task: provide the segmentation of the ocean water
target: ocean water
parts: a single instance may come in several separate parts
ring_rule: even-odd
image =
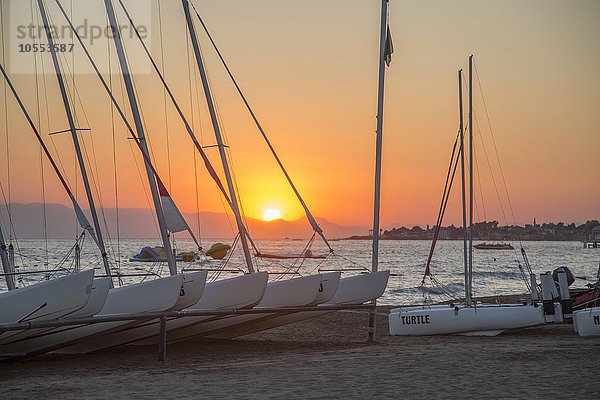
[[[425,300],[436,302],[449,299],[439,294],[443,291],[428,282],[421,288],[424,267],[431,243],[427,241],[380,241],[379,270],[389,269],[392,273],[386,290],[378,303],[388,305],[421,303]],[[291,259],[283,260],[255,259],[256,268],[273,273],[273,279],[285,279],[291,275],[281,273],[298,271],[303,274],[307,274],[334,269],[344,269],[343,277],[356,274],[371,268],[371,242],[363,240],[340,240],[331,242],[334,252],[325,259]],[[526,289],[518,267],[519,263],[523,264],[519,243],[513,243],[514,251],[473,250],[473,288],[475,296],[492,296],[524,293]],[[561,266],[568,266],[576,276],[587,279],[577,279],[573,286],[584,286],[595,279],[600,263],[600,249],[584,249],[580,242],[523,242],[533,273],[539,274]],[[15,247],[15,263],[19,272],[37,271],[42,273],[20,276],[19,286],[28,285],[53,276],[58,276],[74,268],[73,240],[19,240]],[[112,268],[130,276],[122,277],[122,284],[128,284],[161,275],[168,275],[167,265],[160,263],[136,263],[128,260],[144,246],[159,246],[160,240],[144,240],[122,239],[118,243],[114,240],[108,245]],[[431,263],[431,270],[446,292],[460,298],[464,293],[463,257],[463,246],[461,241],[439,241]],[[307,240],[257,240],[256,245],[262,253],[293,255],[301,254],[307,244]],[[81,269],[96,268],[98,276],[104,273],[98,251],[89,239],[81,247]],[[225,268],[232,271],[211,274],[211,279],[231,277],[238,275],[245,269],[241,249],[237,246]],[[205,260],[199,263],[178,263],[179,268],[220,268],[223,262]],[[176,241],[178,251],[195,250],[191,240],[181,239]],[[329,253],[323,243],[316,240],[310,248],[314,255]],[[205,239],[201,244],[206,250],[217,241],[231,243],[227,240]],[[0,288],[5,291],[5,283],[3,279]]]

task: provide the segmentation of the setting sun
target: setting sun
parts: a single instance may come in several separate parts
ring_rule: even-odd
[[[279,210],[273,208],[269,208],[264,211],[263,216],[263,220],[266,221],[271,221],[275,220],[280,219],[282,218],[281,214]]]

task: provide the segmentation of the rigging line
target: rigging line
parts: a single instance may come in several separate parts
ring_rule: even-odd
[[[476,172],[478,177],[479,174],[477,160],[478,152],[475,148],[475,141],[476,137],[472,137],[473,143],[472,161],[474,166],[472,171],[469,173],[473,174],[473,182]],[[473,207],[475,214],[475,221],[482,221],[479,212],[479,205],[477,197],[476,189],[474,188],[476,184],[473,184],[473,188],[470,190],[475,190],[472,196],[473,200]],[[475,226],[476,222],[474,222],[474,230]]]
[[[475,74],[477,79],[478,85],[482,99],[482,101],[486,115],[487,120],[490,131],[490,135],[492,139],[493,144],[503,183],[509,206],[513,219],[513,224],[517,225],[516,224],[516,220],[511,201],[508,189],[503,171],[502,165],[500,161],[499,155],[494,135],[490,118],[485,100],[483,93],[483,89],[480,80],[477,68],[477,63],[474,63]]]
[[[150,210],[154,207],[150,199],[149,189],[148,185],[143,184],[144,180],[146,179],[143,175],[143,173],[137,159],[137,153],[132,145],[130,140],[127,140],[130,151],[133,159],[136,166],[136,170],[138,174],[139,182],[142,182],[141,186],[143,191],[146,202],[147,209]],[[127,119],[124,119],[124,111],[119,108],[121,107],[116,107],[116,99],[112,99],[113,104],[119,113],[123,113],[121,117],[129,132],[134,137],[132,128]],[[120,90],[121,98],[121,102],[124,103],[125,101],[125,90],[123,80],[118,79]],[[155,227],[156,231],[160,231],[158,224],[157,218],[155,213],[150,212],[151,218]]]
[[[198,173],[197,160],[196,151],[192,148],[193,161],[194,171],[195,193],[196,213],[197,235],[201,246],[202,244],[201,223],[200,215],[199,196],[198,189],[199,191],[198,178]]]
[[[10,147],[8,113],[7,90],[6,83],[5,81],[3,86],[4,108],[4,121],[6,137],[6,162],[7,174],[8,192],[8,200],[7,207],[9,219],[11,218],[11,211],[12,207],[11,200],[12,199],[11,192],[11,170]],[[0,33],[2,36],[2,63],[4,66],[6,60],[5,49],[4,21],[3,4],[0,2]],[[12,222],[9,227],[9,243],[12,243],[13,237]]]
[[[140,103],[139,109],[139,113],[144,131],[146,133],[144,139],[148,148],[149,158],[147,161],[153,166],[157,164],[155,155],[153,151],[153,147],[148,134],[151,130],[148,129],[148,125],[146,121],[143,109]],[[140,93],[135,80],[133,74],[130,74],[130,79],[133,86],[133,92]],[[121,2],[121,7],[124,9],[127,19],[132,27],[137,33],[137,28],[133,26],[133,23],[130,18],[122,3]],[[123,51],[125,54],[125,58],[129,64],[128,49],[123,45]],[[117,26],[121,26],[119,20],[119,16],[115,13],[115,17]],[[145,45],[138,33],[138,37],[143,46]],[[88,59],[92,62],[91,56],[88,55]],[[136,137],[136,135],[132,134],[132,137]],[[100,76],[99,72],[96,73]],[[83,42],[82,45],[83,48]]]
[[[4,193],[4,189],[0,186],[4,199],[4,201],[7,206],[8,220],[9,224],[8,228],[9,236],[9,247],[12,246],[13,239],[18,250],[20,253],[20,245],[12,219],[12,203],[11,190],[12,192],[10,151],[9,132],[8,109],[6,80],[3,87],[4,91],[4,103],[5,121],[6,143],[7,176],[8,190],[8,202]],[[2,64],[4,65],[6,57],[5,54],[5,48],[4,21],[3,6],[0,2],[0,29],[2,36]],[[21,256],[21,262],[23,265],[23,260]],[[12,268],[16,268],[14,264]]]
[[[495,177],[493,173],[491,164],[483,138],[479,124],[477,116],[474,112],[473,115],[473,120],[474,120],[477,133],[481,141],[481,147],[483,150],[493,184],[499,204],[505,223],[508,221],[501,199],[500,192],[499,192]]]
[[[505,224],[508,225],[508,222],[500,194],[492,168],[485,144],[482,135],[478,120],[476,116],[474,115],[475,124],[477,128],[478,135],[481,140],[482,146],[481,146],[484,151],[484,153],[490,173],[500,207],[503,217]]]
[[[42,73],[46,109],[47,131],[51,131],[50,118],[50,114],[48,106],[48,92],[46,82],[46,77],[44,63],[44,57],[41,57]],[[76,154],[73,153],[73,157],[74,167],[73,165],[75,187],[74,191],[76,200],[78,197],[78,185],[77,170],[78,170]],[[49,135],[53,147],[63,171],[67,172],[62,165],[62,161],[54,140],[53,135]],[[69,97],[70,95],[72,104],[76,104],[74,100],[75,98],[67,84],[69,79],[65,79],[65,86]],[[74,231],[77,236],[78,228],[78,218],[76,214],[74,214]],[[62,60],[58,54],[57,59],[64,71],[65,66],[62,64]],[[74,109],[73,114],[76,119],[77,117]],[[49,20],[51,21],[52,16],[48,15]],[[42,129],[41,123],[37,125]],[[43,5],[47,8],[45,1]],[[40,23],[38,15],[38,24]]]
[[[163,107],[165,122],[166,143],[167,151],[168,179],[169,187],[168,185],[169,191],[172,191],[172,178],[171,163],[169,129],[168,115],[167,104],[167,96],[166,91],[163,87]],[[159,38],[161,62],[161,70],[166,71],[165,67],[164,50],[163,38],[162,19],[161,4],[160,0],[157,0],[158,17],[159,27]]]
[[[192,1],[188,3],[191,4],[194,11],[218,56],[232,81],[250,114],[254,122],[282,171],[304,210],[308,220],[315,232],[317,232],[328,247],[331,252],[333,252],[333,250],[323,233],[322,230],[314,218],[292,180],[279,157],[276,153],[274,148],[267,136],[259,121],[228,66],[225,61],[215,42],[209,32],[204,22],[197,11]]]
[[[481,177],[477,154],[476,152],[474,155],[475,167],[475,168],[477,175],[477,177],[480,199],[481,197],[482,209],[484,217],[484,221],[487,221],[487,216],[483,192],[483,187],[481,181]]]
[[[227,195],[225,190],[213,167],[208,160],[206,155],[199,144],[184,115],[174,97],[161,72],[146,46],[122,1],[119,0],[120,5],[129,21],[131,28],[135,33],[153,67],[170,97],[172,102],[179,114],[191,138],[199,152],[203,158],[210,175],[217,184],[226,198],[231,207],[233,206]],[[188,227],[189,233],[199,246],[192,231]],[[247,230],[245,226],[243,230]],[[253,242],[250,237],[250,242]],[[247,233],[244,234],[248,237]]]
[[[136,26],[130,16],[122,1],[118,0],[129,21],[131,28],[135,33],[142,46],[142,47],[168,94],[174,106],[178,112],[187,131],[203,159],[206,167],[209,173],[227,200],[230,205],[231,202],[224,187],[221,182],[207,156],[197,139],[182,111],[175,99],[164,77],[150,53],[146,45],[142,39]]]
[[[121,259],[120,234],[120,223],[118,179],[118,165],[117,158],[116,135],[114,112],[114,106],[109,98],[109,103],[111,118],[111,124],[113,159],[113,166],[114,176],[113,174],[114,187],[115,207],[117,246],[117,254],[112,256],[116,259],[117,270],[121,272]],[[112,92],[113,89],[112,72],[112,63],[110,42],[107,40],[108,72],[109,86]],[[105,16],[106,25],[108,26],[108,16]],[[114,247],[113,252],[114,254]]]
[[[140,150],[144,159],[145,164],[150,168],[156,180],[160,185],[164,186],[148,155],[144,152],[140,143],[140,140],[135,133],[120,107],[93,59],[80,37],[77,31],[68,17],[60,3],[59,0],[55,0],[61,10],[62,13],[85,53],[96,74],[104,87],[123,121],[127,127],[129,132]],[[188,225],[187,230],[195,241],[195,238]],[[170,196],[165,187],[166,194]]]
[[[191,46],[188,29],[185,29],[186,41],[187,60],[190,103],[190,109],[192,117],[192,127],[193,131],[196,131],[194,115],[194,100],[192,94],[192,76],[193,80],[195,97],[196,110],[198,114],[198,130],[200,138],[200,144],[204,143],[202,120],[200,105],[200,94],[198,80],[198,75],[194,73],[192,75],[192,68],[190,54],[190,48]],[[201,236],[201,230],[199,198],[199,183],[196,179],[195,185],[196,195],[197,221],[199,236]],[[221,192],[217,190],[218,195],[221,206],[225,211],[225,214],[231,231],[234,232],[230,217],[225,206],[224,199]],[[194,158],[195,177],[197,178],[197,159],[196,152],[193,150]]]
[[[192,148],[194,172],[195,193],[196,211],[196,215],[197,235],[199,239],[202,245],[202,234],[200,212],[199,189],[198,170],[196,149]],[[195,125],[194,106],[192,85],[190,59],[190,48],[189,33],[187,29],[185,29],[185,33],[186,37],[185,41],[186,45],[187,65],[188,78],[189,98],[191,121],[192,130],[195,131]],[[200,139],[202,144],[202,129],[200,129]],[[221,195],[219,197],[222,203],[223,203]],[[232,226],[227,216],[230,227]],[[198,112],[200,114],[199,109]]]
[[[235,193],[238,198],[238,205],[246,234],[245,235],[253,248],[255,252],[259,252],[258,248],[255,243],[250,234],[248,220],[244,210],[243,202],[241,200],[235,166],[232,155],[231,148],[226,145],[225,149],[226,157],[229,163],[232,177],[232,181]],[[213,85],[211,76],[209,71],[205,69],[205,74],[207,79],[207,83],[211,94],[217,120],[219,124],[224,143],[229,143],[229,141],[226,127],[220,111],[217,95]],[[202,58],[204,58],[203,48],[199,48],[200,53]]]
[[[460,135],[460,131],[459,131],[455,140],[452,151],[443,192],[442,200],[441,201],[435,228],[434,235],[431,245],[427,261],[423,281],[430,273],[430,264],[435,248],[446,206],[450,193],[454,176],[454,171],[451,178],[451,174],[453,164],[456,172],[456,166],[458,163],[459,157],[462,151],[462,143],[459,149],[459,153],[457,155],[456,150]],[[456,153],[456,161],[454,159],[455,155]]]
[[[44,241],[45,267],[47,270],[48,264],[48,248],[46,203],[44,175],[44,167],[41,148],[39,155],[40,169],[41,189],[42,205],[42,225]],[[38,75],[37,54],[34,52],[34,74],[35,96],[36,109],[38,126],[41,124],[41,113]],[[33,1],[30,1],[31,9],[31,19],[33,24],[34,18],[34,12]],[[36,40],[34,36],[33,41],[36,45]]]

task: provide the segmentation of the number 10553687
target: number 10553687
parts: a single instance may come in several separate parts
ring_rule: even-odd
[[[46,52],[50,52],[54,49],[54,52],[72,52],[75,44],[54,44],[53,48],[50,44],[26,43],[22,43],[17,46],[20,53],[29,53],[33,52],[35,53],[39,52],[41,53]]]

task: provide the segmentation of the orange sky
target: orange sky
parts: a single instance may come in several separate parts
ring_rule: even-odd
[[[598,153],[600,149],[600,25],[600,3],[593,1],[431,1],[411,2],[391,0],[390,21],[395,51],[387,76],[384,135],[382,225],[434,224],[451,148],[457,128],[456,70],[465,67],[468,54],[474,53],[517,224],[533,220],[579,222],[599,217]],[[274,1],[194,1],[312,212],[342,225],[371,225],[375,127],[379,7],[378,0]],[[266,208],[278,208],[285,219],[297,219],[303,213],[202,34],[200,38],[235,169],[235,175],[246,215],[260,218]],[[184,212],[196,211],[192,146],[171,105],[167,103],[169,151],[167,155],[163,91],[155,74],[134,76],[157,168],[171,187],[173,196]],[[193,59],[188,69],[185,26],[179,1],[161,1],[165,73],[180,104],[194,125],[205,146],[215,144]],[[81,99],[76,108],[81,126],[92,128],[92,133],[81,133],[104,207],[115,206],[112,133],[109,103],[95,76],[75,75],[75,84]],[[8,102],[12,202],[41,202],[39,149],[9,93]],[[67,128],[54,75],[39,76],[41,126],[48,144],[54,144],[68,178],[85,206],[81,183],[75,185],[74,158],[69,135],[46,136],[48,132]],[[115,119],[118,186],[120,207],[149,207],[145,178],[138,175],[141,159],[126,137],[122,123]],[[217,192],[204,170],[199,170],[199,204],[202,211],[224,211]],[[488,172],[481,171],[487,218],[512,223],[512,216],[503,219]],[[30,112],[37,118],[34,76],[13,74],[14,83],[24,97]],[[46,201],[67,204],[67,199],[45,162]],[[479,92],[475,92],[475,110],[491,162],[495,157]],[[0,143],[2,185],[7,193],[6,131],[2,132]],[[160,58],[156,0],[153,0],[152,50]],[[457,201],[451,201],[447,223],[458,223],[460,210]],[[106,41],[93,49],[105,65]],[[82,19],[84,12],[74,3],[74,20]],[[219,166],[217,150],[207,149],[215,165]],[[87,63],[80,52],[73,55],[77,65]],[[61,19],[55,7],[49,8],[55,22]],[[114,74],[117,99],[124,99]],[[50,58],[44,60],[45,73],[51,71]],[[477,161],[484,167],[485,158],[481,152]],[[44,81],[48,99],[46,112]],[[477,209],[483,220],[483,207]]]

